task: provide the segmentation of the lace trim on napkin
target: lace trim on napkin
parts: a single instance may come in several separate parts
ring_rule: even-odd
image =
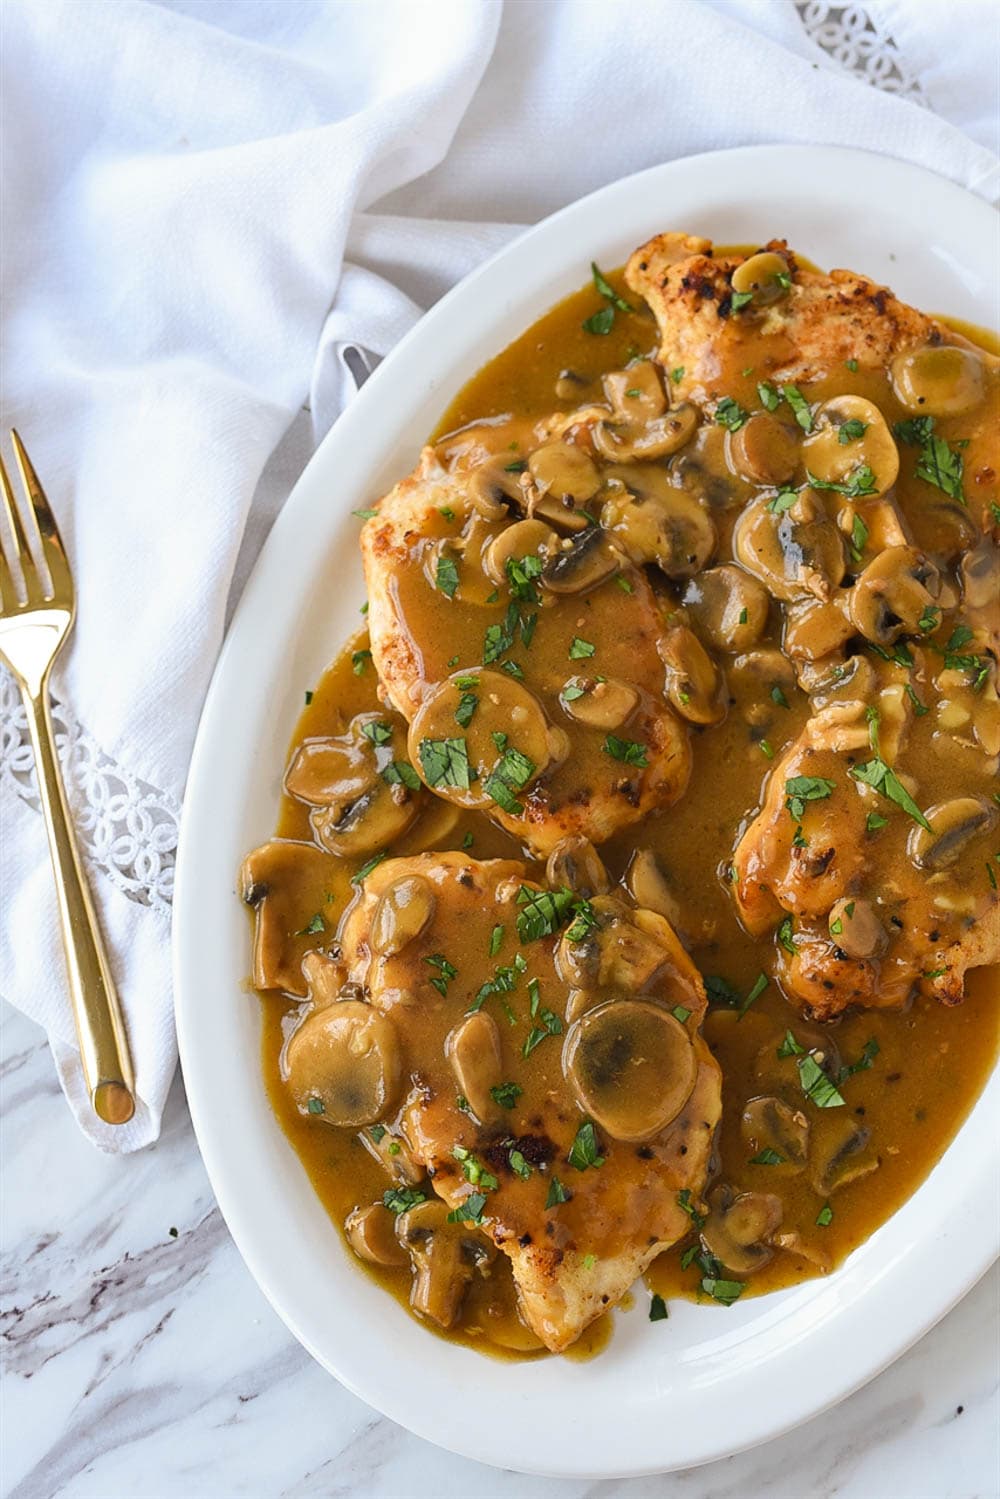
[[[829,4],[824,0],[794,0],[800,19],[811,40],[843,67],[870,84],[924,106],[928,103],[917,76],[910,71],[894,39],[878,28],[862,5]]]
[[[180,806],[173,797],[132,775],[106,754],[63,704],[53,698],[52,715],[57,747],[84,857],[131,901],[168,914],[172,899]],[[40,812],[33,759],[25,714],[17,687],[7,673],[0,671],[0,796],[12,791],[31,807]]]

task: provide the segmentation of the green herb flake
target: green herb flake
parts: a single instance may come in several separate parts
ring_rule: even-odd
[[[622,591],[629,595],[634,594],[634,584],[626,577],[620,573],[615,575],[615,585]]]
[[[961,504],[966,504],[963,488],[963,477],[964,459],[963,453],[950,447],[947,441],[931,433],[927,438],[921,450],[915,469],[915,476],[941,490]]]
[[[480,1223],[487,1201],[486,1194],[479,1192],[473,1192],[457,1207],[448,1213],[446,1221],[458,1223],[465,1222]]]
[[[719,401],[715,413],[715,422],[730,432],[734,432],[740,429],[749,419],[749,413],[730,397],[726,396]]]
[[[435,582],[436,588],[450,599],[454,597],[459,585],[459,578],[457,566],[451,558],[441,556],[437,563]]]
[[[610,333],[615,319],[615,309],[611,302],[607,304],[583,321],[582,328],[591,335],[605,336]]]
[[[377,1124],[370,1127],[368,1132],[375,1144],[379,1144],[385,1136],[387,1132],[386,1127],[380,1124]]]
[[[794,1056],[805,1056],[805,1049],[797,1041],[792,1031],[788,1028],[781,1043],[777,1049],[776,1053],[779,1058],[784,1059]]]
[[[308,1113],[312,1115],[321,1115],[325,1113],[325,1107],[321,1099],[315,1096],[308,1099],[307,1106]]]
[[[838,440],[841,445],[847,445],[852,442],[860,440],[869,426],[854,417],[842,422],[838,429]]]
[[[468,727],[475,713],[478,703],[478,696],[470,691],[461,694],[454,716],[459,725],[464,728]]]
[[[767,502],[767,508],[770,513],[777,515],[783,515],[795,505],[799,497],[799,491],[786,487],[780,489],[774,497]]]
[[[376,746],[383,746],[392,740],[393,732],[392,726],[383,721],[366,722],[362,727],[362,734]]]
[[[634,312],[633,306],[619,294],[607,280],[595,262],[591,262],[591,268],[594,286],[601,296],[607,299],[618,310],[624,312]]]
[[[677,1201],[680,1208],[690,1219],[695,1230],[700,1232],[705,1222],[705,1218],[694,1205],[690,1189],[684,1188],[677,1194]]]
[[[650,1300],[649,1312],[648,1314],[650,1322],[657,1322],[663,1320],[667,1320],[669,1315],[666,1303],[661,1295],[657,1293],[653,1293]]]
[[[522,1094],[522,1088],[513,1081],[509,1081],[491,1087],[490,1092],[493,1099],[500,1107],[509,1110],[514,1108],[517,1100]]]
[[[685,367],[681,366],[673,368],[670,372],[670,379],[672,383],[679,384],[685,376]]]
[[[525,1158],[522,1152],[514,1148],[509,1151],[508,1160],[511,1169],[521,1180],[528,1180],[532,1174],[532,1168]]]
[[[881,756],[878,731],[879,713],[873,706],[865,710],[869,725],[870,742],[875,755],[871,760],[860,766],[850,767],[849,774],[856,780],[871,787],[903,810],[916,822],[927,831],[934,831],[925,816],[891,768]]]
[[[850,545],[852,559],[855,563],[860,562],[869,537],[868,527],[859,515],[854,515],[852,522]]]
[[[305,705],[307,706],[311,705],[315,694],[310,690],[306,690],[304,694]]]
[[[775,704],[785,709],[789,709],[790,705],[780,685],[775,685],[770,692],[770,697]]]
[[[766,738],[759,741],[759,747],[766,758],[770,760],[774,758],[775,752],[769,741]]]
[[[780,393],[774,385],[767,381],[760,381],[757,385],[757,391],[759,399],[766,410],[773,413],[781,402],[782,398]]]
[[[581,1172],[589,1168],[599,1168],[605,1164],[605,1157],[600,1154],[598,1141],[594,1124],[589,1120],[581,1124],[567,1156],[568,1164]]]
[[[417,773],[408,761],[393,761],[380,771],[381,777],[390,785],[402,784],[411,790],[416,791],[420,789],[421,782]]]
[[[815,1221],[816,1226],[821,1227],[828,1227],[833,1220],[834,1214],[828,1202],[820,1210]]]
[[[856,358],[850,358],[845,361],[845,367],[852,372],[857,372],[858,368],[858,362]]]
[[[430,982],[442,996],[446,996],[449,983],[457,976],[458,970],[441,953],[435,953],[425,957],[424,962],[439,971],[437,977],[431,978]]]
[[[830,797],[835,788],[835,782],[821,777],[795,776],[786,780],[785,785],[786,799],[785,806],[796,823],[801,823],[807,802],[819,801]]]
[[[574,660],[587,659],[593,657],[597,646],[575,635],[570,645],[568,653],[570,659]]]
[[[731,295],[731,307],[734,312],[740,311],[752,302],[753,298],[753,291],[747,291],[745,292],[733,292]]]
[[[520,558],[508,557],[505,562],[505,569],[510,589],[514,597],[527,603],[538,603],[538,595],[535,583],[542,573],[543,565],[540,557],[532,553]]]
[[[359,676],[363,674],[366,669],[368,663],[372,658],[372,654],[370,649],[362,649],[352,653],[352,668],[354,675]]]
[[[710,1004],[724,1005],[730,1007],[737,1007],[740,1003],[740,997],[736,990],[721,976],[709,974],[704,976],[704,983],[707,996]]]
[[[701,1282],[701,1290],[721,1304],[729,1306],[734,1303],[743,1292],[744,1286],[742,1282],[711,1276],[705,1276]]]
[[[602,747],[605,753],[614,759],[644,769],[648,764],[646,747],[634,741],[624,740],[610,733],[607,734]]]
[[[866,830],[869,832],[875,832],[888,825],[888,819],[876,812],[871,812],[866,819]]]
[[[766,989],[770,982],[769,977],[761,971],[746,997],[739,1005],[739,1012],[741,1016],[745,1014]]]
[[[316,912],[307,925],[293,934],[297,936],[317,934],[325,930],[326,924],[322,914]]]
[[[777,939],[781,947],[792,956],[797,955],[797,949],[793,939],[793,919],[791,915],[786,915],[777,928]]]
[[[686,1007],[681,1005],[673,1006],[670,1012],[679,1023],[683,1025],[689,1019],[692,1012]]]
[[[797,1063],[802,1091],[818,1108],[827,1108],[845,1106],[845,1100],[812,1054],[808,1052]]]
[[[554,934],[568,917],[576,899],[573,892],[567,889],[557,891],[537,890],[523,884],[519,890],[517,902],[520,907],[517,917],[517,927],[520,939],[523,944]]]
[[[426,782],[432,788],[444,786],[468,790],[471,784],[470,769],[465,738],[456,737],[442,740],[425,739],[420,742],[418,751]]]
[[[375,517],[378,513],[377,509],[371,508],[355,509],[352,514],[365,520]]]
[[[351,883],[356,885],[361,884],[372,871],[389,856],[388,850],[383,850],[364,863],[351,877]]]
[[[772,1148],[766,1148],[750,1159],[749,1164],[763,1166],[775,1166],[784,1164],[785,1158]]]
[[[871,1068],[880,1051],[879,1043],[875,1038],[871,1038],[863,1045],[861,1057],[853,1063],[841,1067],[838,1076],[838,1083],[842,1083],[853,1075]]]
[[[489,946],[489,955],[492,957],[497,955],[502,945],[505,929],[504,924],[496,924],[492,929]]]
[[[807,478],[810,485],[817,490],[835,492],[852,499],[868,497],[876,493],[878,486],[875,474],[868,464],[863,463],[856,466],[850,473],[845,481],[834,481],[820,479],[807,469]]]
[[[550,1183],[545,1203],[545,1209],[547,1210],[571,1200],[573,1194],[559,1181],[558,1177],[553,1176]]]
[[[791,408],[797,423],[806,434],[811,433],[813,425],[811,409],[808,401],[795,384],[786,384],[781,387],[781,394]]]
[[[387,1189],[383,1194],[382,1202],[385,1207],[394,1214],[398,1215],[427,1200],[425,1192],[418,1188],[397,1186]]]

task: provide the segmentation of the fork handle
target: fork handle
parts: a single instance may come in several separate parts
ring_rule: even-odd
[[[38,693],[21,684],[54,872],[63,941],[68,968],[71,997],[85,1081],[95,1113],[109,1125],[125,1124],[134,1114],[134,1080],[123,1017],[70,817],[63,781],[56,753],[46,684],[43,680]]]

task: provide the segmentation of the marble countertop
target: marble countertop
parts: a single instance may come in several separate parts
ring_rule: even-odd
[[[122,1160],[103,1156],[81,1138],[61,1098],[42,1033],[19,1014],[4,1014],[0,1106],[4,1167],[2,1207],[3,1293],[0,1302],[4,1355],[0,1489],[5,1499],[213,1499],[319,1495],[369,1499],[454,1499],[474,1496],[527,1499],[737,1499],[987,1499],[1000,1493],[1000,1276],[997,1267],[934,1330],[887,1372],[834,1411],[766,1446],[710,1466],[647,1479],[585,1483],[525,1477],[456,1458],[398,1428],[342,1389],[292,1339],[245,1270],[219,1214],[195,1144],[179,1077],[174,1086],[158,1146]]]

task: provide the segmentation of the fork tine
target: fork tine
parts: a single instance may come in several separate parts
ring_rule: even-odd
[[[39,576],[34,557],[29,545],[19,508],[1,454],[0,456],[0,488],[2,492],[4,509],[22,574],[29,603],[49,596]]]
[[[72,597],[73,586],[72,577],[59,531],[45,494],[26,450],[16,429],[11,428],[11,439],[24,487],[29,497],[42,546],[43,554],[50,573],[53,590]]]
[[[18,592],[15,587],[13,575],[7,561],[5,545],[2,537],[0,537],[0,609],[12,613],[21,606]],[[2,468],[2,458],[0,458],[0,468]]]

